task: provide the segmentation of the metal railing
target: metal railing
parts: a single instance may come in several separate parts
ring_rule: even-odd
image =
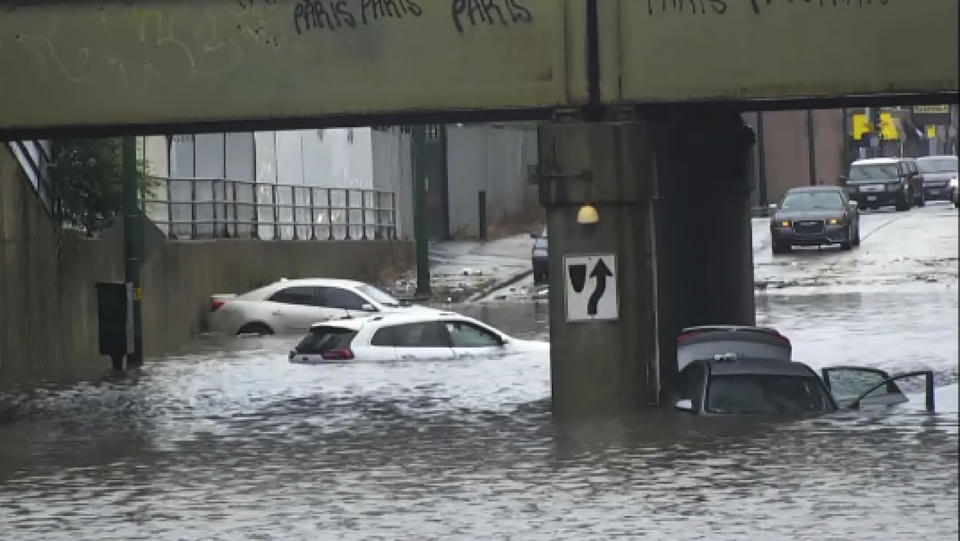
[[[184,178],[156,178],[152,195],[144,200],[146,215],[171,239],[249,238],[267,240],[347,240],[396,239],[396,198],[394,192],[368,189],[331,188],[297,185],[281,185],[226,179]]]
[[[59,212],[60,197],[50,179],[49,170],[52,160],[45,142],[32,140],[24,141],[11,141],[8,145],[12,152],[16,157],[29,180],[34,191],[48,212],[52,216],[58,216]]]

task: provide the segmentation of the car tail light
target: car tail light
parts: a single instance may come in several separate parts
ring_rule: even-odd
[[[326,351],[321,354],[322,358],[326,360],[350,360],[354,359],[354,355],[352,351],[348,348],[342,348],[340,349],[334,349]]]
[[[226,303],[224,301],[213,298],[211,298],[209,308],[210,312],[214,312],[216,311]]]
[[[692,331],[690,332],[683,333],[678,336],[677,340],[679,344],[679,342],[683,342],[692,338],[699,335],[704,334],[700,331]]]

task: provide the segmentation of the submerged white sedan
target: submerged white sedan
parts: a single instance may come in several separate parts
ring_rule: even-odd
[[[422,312],[411,314],[393,313],[362,318],[335,320],[314,324],[306,335],[289,354],[290,363],[319,363],[333,361],[449,360],[475,357],[495,357],[522,353],[549,352],[549,343],[517,339],[477,320],[450,312]]]
[[[375,287],[359,281],[335,279],[303,279],[289,280],[284,279],[241,295],[221,294],[211,296],[206,322],[209,330],[229,334],[278,334],[303,333],[315,323],[336,319],[362,317],[376,314],[434,312],[434,309],[404,303]]]

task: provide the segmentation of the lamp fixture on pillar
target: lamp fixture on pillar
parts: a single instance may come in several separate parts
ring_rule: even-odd
[[[577,222],[582,225],[591,225],[599,222],[599,215],[597,210],[592,204],[584,204],[579,210],[577,216]]]

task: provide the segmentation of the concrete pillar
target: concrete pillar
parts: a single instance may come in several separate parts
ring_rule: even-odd
[[[720,108],[694,107],[655,116],[650,119],[654,130],[657,161],[657,199],[655,205],[659,352],[662,383],[668,385],[676,373],[676,339],[682,328],[710,324],[755,325],[755,310],[749,174],[746,168],[754,135],[736,112]]]
[[[754,315],[750,194],[746,164],[754,136],[735,111],[693,108],[653,114],[640,121],[601,123],[556,122],[540,128],[540,193],[547,212],[550,248],[551,380],[555,415],[599,414],[630,410],[658,403],[662,383],[669,383],[675,371],[675,342],[681,328],[701,324],[754,324]],[[564,256],[606,253],[616,255],[619,316],[615,321],[567,321]],[[599,222],[592,225],[577,224],[577,212],[587,202],[598,209]]]
[[[561,415],[593,414],[628,410],[651,403],[656,397],[656,346],[654,253],[652,219],[653,158],[646,125],[639,123],[608,124],[571,122],[541,125],[539,145],[541,201],[547,209],[547,222],[550,245],[549,253],[551,344],[551,377],[554,414]],[[619,293],[619,319],[615,321],[568,322],[566,313],[564,255],[613,253],[617,258],[616,280]],[[577,224],[577,213],[583,203],[593,203],[599,214],[599,222],[592,225]]]

